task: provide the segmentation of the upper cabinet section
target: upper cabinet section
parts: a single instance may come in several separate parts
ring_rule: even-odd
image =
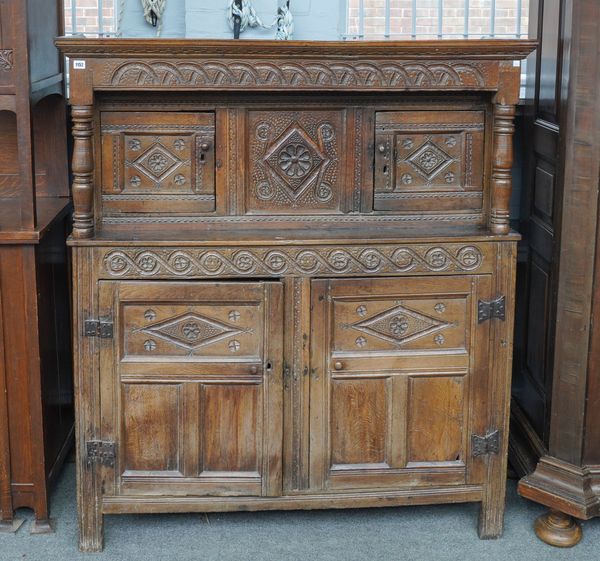
[[[345,42],[147,40],[70,38],[57,41],[71,63],[71,98],[75,136],[73,170],[75,190],[74,237],[93,238],[95,228],[131,223],[157,225],[197,224],[203,228],[287,227],[341,228],[419,223],[485,226],[494,234],[509,233],[513,121],[519,92],[520,70],[518,62],[533,50],[535,42],[498,40],[467,41]],[[100,147],[92,141],[100,136]]]

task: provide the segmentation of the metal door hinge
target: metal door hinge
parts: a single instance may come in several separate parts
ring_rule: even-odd
[[[95,464],[99,464],[110,467],[114,467],[116,456],[116,443],[108,441],[88,441],[86,444],[86,460],[88,465]]]
[[[502,295],[491,301],[478,300],[478,323],[495,318],[505,321],[506,303],[505,296]]]
[[[113,322],[108,319],[94,320],[96,319],[85,320],[84,327],[84,335],[87,337],[113,338]]]
[[[474,457],[492,454],[498,454],[500,445],[500,433],[498,429],[494,431],[490,432],[484,436],[480,436],[475,434],[471,435],[472,443],[472,456]]]

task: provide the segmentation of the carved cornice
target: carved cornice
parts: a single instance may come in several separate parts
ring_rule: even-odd
[[[169,59],[203,57],[283,58],[347,59],[351,57],[376,58],[391,60],[435,59],[504,60],[523,59],[535,49],[537,42],[528,40],[501,40],[385,41],[328,41],[322,42],[243,40],[245,41],[178,39],[90,38],[62,37],[55,42],[66,56],[95,57],[145,57],[164,56]]]
[[[206,59],[185,61],[141,60],[127,60],[106,66],[101,82],[98,86],[110,88],[168,88],[189,87],[207,89],[286,89],[292,87],[296,90],[309,89],[387,89],[398,90],[459,89],[463,90],[494,89],[498,84],[497,67],[488,63],[464,61],[441,62],[437,61],[408,61],[404,62],[365,60],[329,61],[259,60],[255,61]]]
[[[14,64],[13,59],[13,49],[0,49],[0,70],[4,71],[8,71],[12,70]]]
[[[240,249],[232,248],[193,249],[183,248],[151,249],[110,249],[104,254],[103,263],[105,273],[111,278],[189,278],[227,276],[275,276],[372,274],[473,272],[481,269],[485,260],[484,251],[476,245],[449,244],[442,246],[425,244],[412,246],[400,245],[324,247],[273,247]]]

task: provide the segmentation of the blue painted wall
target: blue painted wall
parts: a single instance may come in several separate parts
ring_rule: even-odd
[[[228,4],[227,0],[167,0],[166,8],[160,37],[219,38],[232,38],[232,32],[225,17],[225,11]],[[291,6],[295,24],[294,39],[303,40],[337,40],[344,33],[346,0],[291,0]],[[120,0],[125,2],[121,25],[122,37],[154,37],[157,30],[145,22],[140,0]],[[255,9],[264,24],[269,25],[275,20],[279,0],[254,0]],[[246,29],[242,35],[242,39],[260,38],[265,39],[274,39],[276,29]]]

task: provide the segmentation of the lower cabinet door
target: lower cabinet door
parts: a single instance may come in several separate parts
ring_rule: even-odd
[[[487,392],[490,322],[477,323],[477,299],[490,297],[490,276],[449,276],[383,279],[317,280],[312,283],[312,370],[310,396],[310,478],[312,490],[361,489],[478,484],[485,479],[485,462],[471,457],[471,433],[485,434],[487,414]]]
[[[281,494],[282,430],[282,286],[275,282],[108,282],[100,282],[99,316],[113,316],[114,330],[113,339],[101,339],[100,365],[102,439],[116,443],[117,455],[114,466],[104,468],[104,495],[211,495],[215,496],[236,495],[271,496]]]

